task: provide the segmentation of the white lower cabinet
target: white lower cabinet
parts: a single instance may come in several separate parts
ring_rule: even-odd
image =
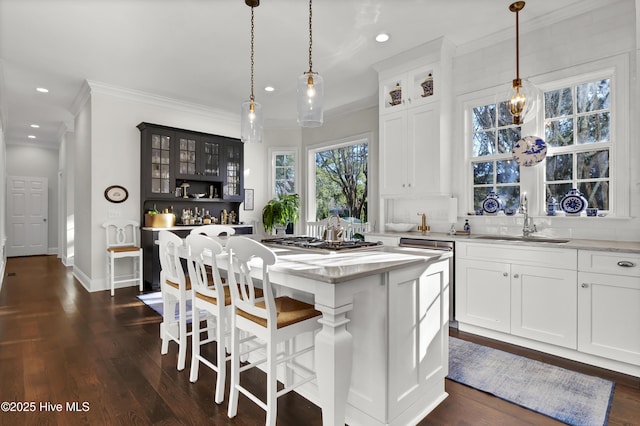
[[[578,333],[578,349],[583,352],[640,366],[640,254],[587,251],[579,251],[578,296],[578,317],[580,326]],[[604,271],[604,273],[592,271]]]
[[[456,295],[456,318],[459,322],[463,322],[497,331],[510,332],[510,265],[506,263],[456,258],[456,271],[455,275]]]
[[[536,246],[527,247],[508,245],[456,242],[456,316],[460,329],[499,339],[640,377],[640,254],[609,251],[581,250]]]
[[[537,247],[529,248],[469,243],[456,243],[456,319],[460,322],[488,329],[575,349],[577,336],[576,265],[576,251],[569,249],[542,250]],[[566,270],[557,266],[567,266]],[[496,261],[492,259],[500,259],[506,261]]]
[[[511,334],[573,349],[577,348],[577,329],[576,270],[547,268],[539,266],[512,265],[511,272]]]

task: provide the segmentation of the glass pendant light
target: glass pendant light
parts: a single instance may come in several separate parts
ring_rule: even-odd
[[[263,118],[261,105],[255,101],[254,92],[254,7],[259,6],[259,0],[245,0],[246,4],[251,7],[251,29],[250,72],[251,88],[250,99],[242,103],[241,110],[241,141],[245,143],[261,143],[263,130]]]
[[[510,111],[513,117],[513,124],[522,124],[524,119],[533,108],[535,100],[535,90],[528,81],[520,79],[519,68],[519,11],[523,9],[525,5],[525,1],[518,1],[513,3],[509,7],[509,11],[516,13],[516,77],[512,82],[512,88],[509,103]]]
[[[299,77],[297,86],[298,110],[298,122],[301,127],[317,127],[323,125],[323,108],[324,88],[323,79],[318,73],[314,73],[312,69],[312,0],[309,0],[309,70]]]

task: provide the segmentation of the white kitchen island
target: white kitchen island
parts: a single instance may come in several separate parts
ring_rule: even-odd
[[[448,328],[449,254],[423,256],[409,249],[381,248],[372,250],[333,253],[292,251],[276,249],[278,261],[270,270],[271,280],[299,296],[313,297],[316,309],[322,312],[322,328],[315,338],[315,364],[317,383],[311,382],[299,388],[298,392],[322,408],[323,425],[415,425],[447,397],[444,381],[448,371]]]

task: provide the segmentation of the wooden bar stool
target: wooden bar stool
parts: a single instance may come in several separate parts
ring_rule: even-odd
[[[315,310],[313,305],[287,297],[274,297],[273,291],[269,276],[269,266],[276,263],[276,256],[274,252],[257,241],[244,237],[234,237],[226,244],[229,255],[229,278],[237,280],[238,285],[230,285],[232,299],[231,336],[231,385],[228,415],[231,419],[237,415],[238,399],[240,391],[266,411],[266,425],[272,426],[276,424],[278,397],[315,378],[315,372],[295,362],[296,357],[313,351],[313,345],[294,351],[293,339],[304,333],[312,333],[321,328],[319,321],[322,312]],[[266,364],[267,384],[267,395],[265,403],[240,384],[240,373],[262,364]],[[286,378],[294,378],[294,371],[300,379],[296,382],[286,380],[283,390],[277,391],[277,366],[284,363],[286,367]],[[255,295],[257,290],[251,277],[252,269],[256,269],[261,281],[265,300],[259,300]],[[254,360],[249,357],[247,363],[241,366],[239,359],[257,350],[266,351],[266,358]],[[278,354],[277,349],[280,343],[284,343],[285,351]],[[241,330],[249,334],[248,338],[239,339]],[[247,352],[240,352],[240,343],[247,348]],[[248,341],[260,345],[247,345]],[[254,258],[259,262],[251,262]]]

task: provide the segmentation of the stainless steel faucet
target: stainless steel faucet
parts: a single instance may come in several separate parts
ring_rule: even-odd
[[[527,197],[525,193],[521,199],[520,210],[524,214],[523,235],[524,237],[528,237],[531,233],[537,232],[537,229],[532,217],[530,217],[528,210],[528,201]]]

